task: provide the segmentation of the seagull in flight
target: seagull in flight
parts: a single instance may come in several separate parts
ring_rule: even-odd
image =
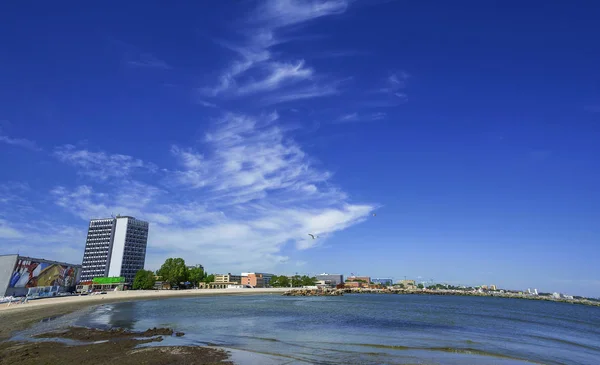
[[[313,234],[309,234],[308,233],[309,237],[310,235],[313,240],[319,237],[317,236],[316,236]]]

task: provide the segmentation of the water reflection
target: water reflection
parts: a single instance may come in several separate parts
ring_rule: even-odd
[[[492,298],[365,295],[352,296],[291,298],[278,296],[204,297],[104,305],[83,316],[80,325],[98,327],[120,327],[140,332],[153,327],[168,327],[185,333],[184,337],[167,339],[160,345],[206,345],[210,344],[240,351],[237,355],[252,353],[253,360],[263,356],[282,364],[306,363],[317,364],[413,364],[417,363],[470,364],[524,364],[528,361],[551,364],[595,365],[600,354],[598,333],[600,308]],[[253,364],[252,359],[239,364]]]
[[[115,327],[130,330],[134,330],[138,320],[138,316],[135,315],[135,310],[139,303],[133,302],[128,302],[124,303],[103,305],[96,308],[83,320],[77,325],[87,326],[106,329],[115,328]]]

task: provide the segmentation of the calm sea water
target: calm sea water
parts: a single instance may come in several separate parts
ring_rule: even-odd
[[[170,338],[158,345],[184,344],[217,346],[232,350],[234,360],[240,364],[487,364],[600,364],[600,308],[558,303],[495,298],[387,295],[364,295],[337,297],[287,297],[271,295],[203,297],[111,304],[98,307],[79,316],[72,324],[97,327],[122,327],[134,330],[145,330],[152,327],[171,327],[187,334],[181,338]]]

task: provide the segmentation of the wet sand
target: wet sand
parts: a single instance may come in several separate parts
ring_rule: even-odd
[[[161,342],[164,336],[178,335],[183,337],[184,333],[176,333],[172,329],[162,328],[150,329],[144,332],[132,332],[121,330],[104,331],[77,327],[72,327],[66,330],[39,335],[35,338],[62,339],[68,339],[80,341],[86,343],[73,346],[58,342],[47,341],[41,342],[0,342],[0,365],[9,364],[75,364],[79,363],[90,364],[148,364],[155,365],[178,364],[193,364],[202,365],[215,364],[234,365],[229,361],[225,361],[230,357],[225,350],[206,347],[173,346],[165,347],[158,346],[137,348],[138,345],[153,342]],[[96,341],[104,341],[100,343],[92,343]]]

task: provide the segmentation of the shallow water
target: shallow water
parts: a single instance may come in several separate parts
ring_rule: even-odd
[[[53,326],[76,325],[104,328],[119,327],[142,331],[152,327],[171,327],[186,334],[180,338],[169,338],[157,345],[212,345],[232,350],[233,358],[239,364],[500,364],[600,364],[600,308],[549,302],[497,298],[391,295],[372,295],[364,294],[339,297],[288,297],[269,295],[204,297],[110,304],[101,306],[56,322]],[[45,330],[52,324],[44,323]]]

